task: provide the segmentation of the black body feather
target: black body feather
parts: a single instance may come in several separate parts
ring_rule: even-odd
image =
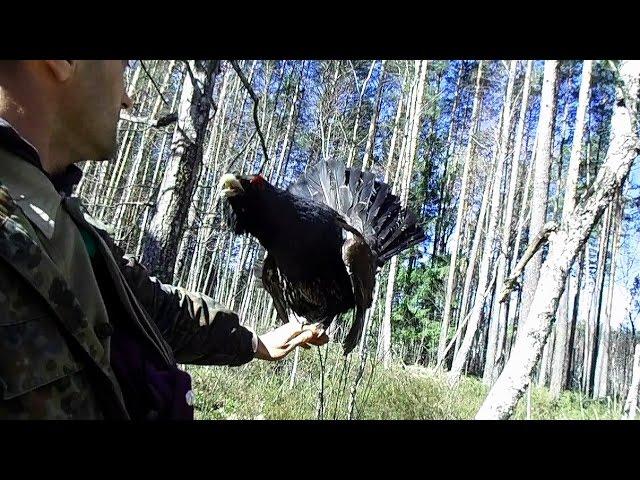
[[[346,168],[342,162],[324,161],[311,168],[286,191],[276,188],[258,176],[236,176],[244,191],[228,199],[226,214],[228,223],[236,234],[247,233],[257,238],[267,252],[260,276],[264,287],[272,297],[279,317],[284,322],[288,321],[290,310],[310,323],[322,322],[326,327],[340,314],[354,309],[354,320],[344,344],[345,353],[351,352],[362,335],[365,311],[371,306],[376,272],[389,258],[424,239],[424,233],[411,213],[401,208],[399,199],[390,193],[388,185],[376,180],[372,173]]]

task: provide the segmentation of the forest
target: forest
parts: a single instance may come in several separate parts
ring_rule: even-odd
[[[115,162],[86,162],[76,194],[125,251],[135,256],[161,281],[204,293],[241,316],[243,323],[261,333],[279,324],[272,298],[261,285],[254,269],[263,252],[254,237],[232,233],[223,220],[223,205],[216,193],[219,179],[226,173],[261,173],[269,183],[285,189],[316,163],[331,159],[376,175],[415,214],[427,238],[390,259],[379,272],[359,346],[345,358],[337,345],[348,331],[349,317],[333,323],[328,345],[297,351],[285,360],[271,364],[254,362],[242,367],[185,367],[194,376],[197,418],[336,419],[379,418],[633,418],[637,416],[640,381],[640,258],[636,244],[640,236],[640,185],[638,109],[640,61],[595,60],[466,60],[135,60],[127,72],[127,89],[134,108],[121,113],[118,129],[119,151]]]

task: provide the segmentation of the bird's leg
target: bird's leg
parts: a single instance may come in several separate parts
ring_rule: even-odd
[[[295,312],[291,311],[288,316],[290,322],[296,322],[301,326],[310,326],[319,332],[318,335],[321,336],[327,329],[327,325],[328,323],[326,319],[316,322],[311,323],[305,318],[296,314]]]
[[[318,350],[320,366],[320,389],[318,393],[317,420],[321,420],[324,419],[324,388],[325,370],[324,365],[321,348],[323,347],[317,346]],[[326,355],[325,358],[326,361]]]
[[[336,420],[338,415],[338,402],[342,397],[344,393],[344,389],[346,386],[349,373],[350,369],[350,363],[352,356],[348,355],[347,357],[343,355],[338,357],[342,360],[342,367],[338,382],[338,386],[336,390],[336,399],[334,409],[334,414],[333,419]]]

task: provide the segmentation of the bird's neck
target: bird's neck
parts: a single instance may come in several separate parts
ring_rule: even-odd
[[[285,200],[280,193],[255,203],[253,210],[253,214],[250,221],[247,225],[247,232],[257,238],[264,247],[268,248],[276,242],[279,235],[287,234],[296,220],[295,212]]]

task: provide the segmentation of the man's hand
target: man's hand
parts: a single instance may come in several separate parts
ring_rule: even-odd
[[[256,353],[254,358],[273,361],[282,359],[297,346],[301,346],[308,349],[310,345],[322,346],[330,340],[320,325],[303,325],[294,320],[287,323],[258,337],[258,344]]]

